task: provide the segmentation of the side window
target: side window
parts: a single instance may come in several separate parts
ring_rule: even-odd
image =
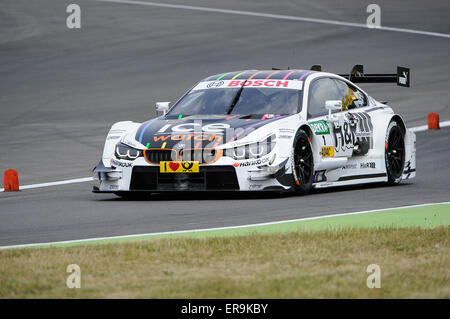
[[[337,87],[335,81],[329,78],[321,78],[312,82],[309,88],[308,105],[308,118],[311,118],[321,116],[328,114],[328,111],[325,107],[325,102],[328,100],[341,100],[341,96],[340,92]]]
[[[362,92],[354,86],[343,81],[339,80],[333,80],[335,81],[340,93],[340,98],[343,102],[343,110],[345,110],[357,108],[367,106],[368,104],[367,98],[363,92]]]

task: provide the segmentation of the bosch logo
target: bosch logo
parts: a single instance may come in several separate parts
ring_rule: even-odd
[[[209,83],[207,86],[207,88],[217,88],[222,86],[223,84],[224,86],[224,81],[216,81]]]

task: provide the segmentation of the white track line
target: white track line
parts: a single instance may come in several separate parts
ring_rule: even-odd
[[[19,190],[23,190],[37,188],[48,187],[61,185],[77,183],[88,182],[93,180],[93,177],[87,177],[83,178],[79,178],[66,180],[51,182],[44,183],[34,184],[19,186]],[[4,188],[0,188],[0,192],[4,192]]]
[[[420,132],[428,130],[428,125],[421,125],[423,126],[419,126],[411,128],[410,129],[411,131],[416,132]],[[439,125],[441,127],[446,127],[450,126],[450,121],[442,121],[444,122],[440,122]]]
[[[284,15],[255,12],[236,10],[223,9],[207,7],[193,6],[187,5],[169,4],[150,2],[126,0],[95,0],[93,1],[102,2],[136,5],[180,9],[208,12],[212,12],[219,13],[239,15],[261,17],[274,19],[306,22],[326,24],[361,28],[368,29],[376,29],[380,30],[415,34],[446,38],[450,38],[450,34],[441,33],[417,30],[401,28],[382,26],[374,28],[369,28],[366,24],[346,22],[326,19],[319,19],[303,17]]]
[[[274,225],[295,222],[313,220],[328,218],[333,217],[355,215],[395,210],[418,207],[422,207],[436,205],[441,205],[450,204],[450,202],[441,202],[437,203],[430,203],[397,207],[354,212],[346,213],[341,213],[326,215],[279,221],[233,226],[200,229],[195,229],[178,231],[149,233],[128,235],[105,237],[81,239],[77,240],[58,241],[54,242],[40,243],[25,244],[4,246],[0,246],[0,250],[5,249],[30,247],[46,245],[53,245],[77,243],[90,242],[94,241],[118,239],[134,238],[138,237],[149,236],[168,235],[189,233],[198,232],[203,232],[225,230],[230,230],[251,227]]]
[[[93,180],[93,178],[91,177],[84,177],[86,178],[81,178],[59,181],[51,182],[36,184],[27,185],[19,186],[19,189],[22,190],[37,188],[48,187],[68,184],[77,183],[88,182]],[[423,126],[419,126],[410,128],[413,132],[420,132],[428,130],[428,126],[426,125],[421,125]],[[440,127],[446,127],[450,126],[450,120],[446,121],[440,122]],[[4,192],[4,188],[0,188],[0,192]],[[97,0],[100,1],[110,1],[108,0]]]

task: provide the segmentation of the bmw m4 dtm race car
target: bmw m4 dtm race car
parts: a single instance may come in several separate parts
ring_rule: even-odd
[[[113,193],[124,196],[138,192],[193,191],[292,191],[305,194],[314,188],[377,182],[395,183],[415,177],[415,134],[406,127],[403,119],[384,103],[377,101],[354,83],[372,83],[395,82],[399,85],[409,87],[410,81],[409,69],[398,67],[396,74],[364,74],[362,65],[355,65],[350,74],[340,75],[324,72],[317,65],[308,70],[253,70],[229,72],[208,77],[194,86],[169,109],[169,102],[157,102],[156,107],[162,115],[142,123],[127,121],[115,123],[107,135],[102,158],[94,170],[94,178],[100,182],[93,191],[99,193]]]

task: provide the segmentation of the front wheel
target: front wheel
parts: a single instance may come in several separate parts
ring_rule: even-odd
[[[293,168],[294,188],[296,192],[303,195],[309,193],[312,187],[313,178],[314,172],[314,163],[312,149],[310,139],[306,133],[301,129],[297,134],[293,146]]]
[[[394,121],[389,124],[386,135],[385,146],[385,155],[386,171],[388,178],[388,183],[392,185],[400,183],[403,173],[405,161],[405,149],[404,136],[400,127],[397,122]]]

